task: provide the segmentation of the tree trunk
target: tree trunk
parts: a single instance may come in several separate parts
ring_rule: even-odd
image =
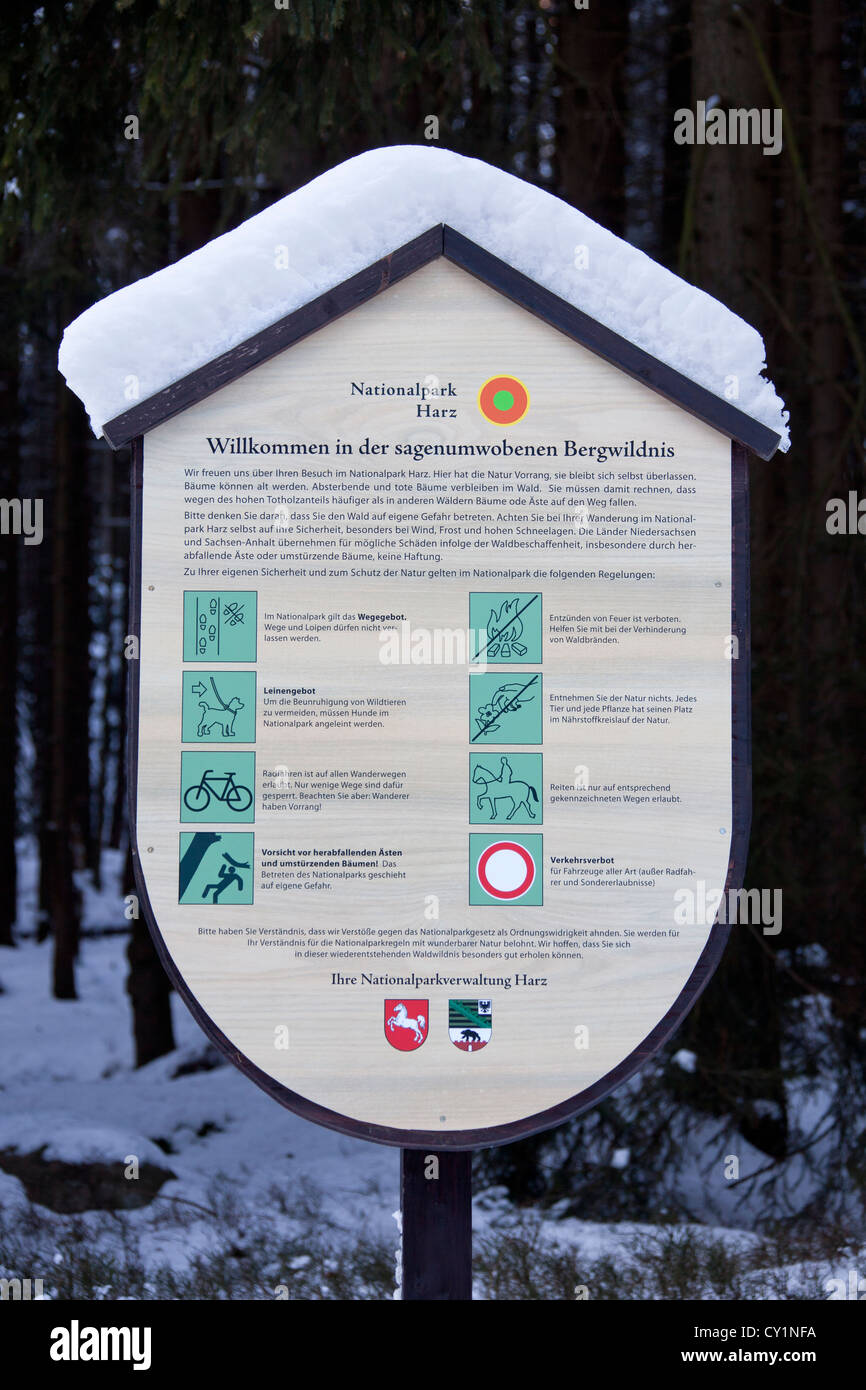
[[[80,407],[74,406],[64,383],[58,383],[56,478],[53,506],[52,701],[50,783],[50,817],[45,836],[48,912],[54,940],[53,993],[59,999],[76,999],[75,968],[81,929],[81,905],[73,871],[84,863],[89,787],[88,749],[89,657],[87,502],[86,453],[84,449]]]
[[[676,144],[668,127],[663,143],[663,169],[661,223],[661,256],[665,264],[676,270],[680,262],[684,212],[689,179],[690,151],[688,146]],[[676,111],[691,106],[691,69],[690,0],[676,0],[671,8],[668,29],[668,48],[666,70],[666,118],[670,123]]]
[[[127,989],[132,1005],[136,1067],[141,1067],[175,1048],[170,1001],[171,987],[143,918],[139,915],[132,923],[132,931],[127,951],[127,957],[130,968],[127,980]],[[137,894],[132,869],[132,856],[128,851],[125,872],[125,887],[127,895]]]
[[[14,946],[13,929],[17,914],[16,810],[17,806],[17,740],[18,646],[17,640],[19,547],[24,538],[11,535],[0,539],[0,648],[3,664],[3,676],[0,682],[0,945]],[[0,493],[9,500],[19,496],[18,367],[18,334],[4,312],[0,397],[4,405],[0,429]]]
[[[747,928],[736,924],[718,973],[690,1018],[685,1031],[699,1057],[705,1060],[705,1104],[712,1112],[731,1114],[744,1136],[764,1152],[781,1157],[787,1144],[786,1100],[781,1071],[781,1012],[776,965],[770,954]],[[774,160],[757,145],[693,145],[690,195],[693,201],[693,230],[686,249],[689,278],[757,326],[772,317],[759,289],[771,279]],[[764,107],[771,104],[752,43],[728,0],[692,0],[692,106],[715,95],[722,109]],[[752,610],[756,669],[761,670],[762,644],[776,639],[775,596],[767,589],[767,555],[772,549],[777,464],[752,468]],[[770,888],[779,881],[774,875],[769,882],[753,879],[753,865],[760,861],[760,873],[775,875],[779,866],[750,854],[747,886]],[[772,822],[773,808],[767,806],[755,824]],[[717,393],[725,393],[726,381],[718,381]]]
[[[758,327],[769,315],[758,286],[768,277],[772,261],[772,181],[779,156],[764,156],[761,144],[693,145],[693,165],[698,171],[695,191],[693,253],[687,268],[695,282]],[[766,108],[771,103],[750,38],[738,21],[731,0],[693,0],[692,106],[715,95],[721,108]]]
[[[828,536],[824,524],[828,499],[847,496],[847,490],[862,478],[862,418],[855,428],[837,385],[855,380],[847,334],[832,282],[841,280],[838,251],[844,240],[843,202],[842,11],[840,0],[812,0],[810,53],[811,91],[810,189],[816,241],[822,242],[826,260],[813,243],[810,284],[810,322],[812,338],[811,415],[808,453],[809,479],[801,505],[808,505],[817,535],[809,549],[806,581],[801,587],[801,639],[808,658],[803,667],[801,719],[813,763],[813,789],[821,815],[806,818],[809,859],[807,911],[814,921],[823,923],[839,973],[838,1008],[843,1018],[862,1022],[862,978],[866,962],[862,928],[862,906],[866,889],[862,844],[856,828],[862,821],[862,763],[843,752],[863,718],[862,693],[840,666],[839,653],[863,650],[862,596],[858,599],[862,553],[857,537]]]
[[[628,46],[629,6],[624,0],[605,0],[582,11],[564,7],[557,21],[559,39],[555,61],[561,90],[557,123],[557,168],[559,196],[620,236],[625,231],[625,128],[626,112],[624,72]]]
[[[118,725],[116,745],[115,777],[108,842],[112,848],[120,848],[127,819],[127,796],[128,792],[127,771],[128,766],[127,745],[129,734],[127,712],[127,686],[130,678],[129,661],[123,657],[118,685]],[[120,604],[124,637],[129,634],[129,587],[125,585],[125,594]],[[129,568],[127,559],[125,570]]]

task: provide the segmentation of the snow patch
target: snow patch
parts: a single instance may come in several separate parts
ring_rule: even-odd
[[[91,1121],[76,1122],[66,1115],[51,1111],[32,1116],[20,1113],[4,1116],[0,1123],[0,1151],[9,1150],[22,1154],[40,1152],[44,1162],[59,1162],[77,1165],[99,1163],[123,1167],[129,1156],[135,1156],[140,1162],[170,1171],[170,1164],[158,1146],[131,1129],[102,1126]]]

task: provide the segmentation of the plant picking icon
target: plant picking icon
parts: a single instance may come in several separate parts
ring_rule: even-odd
[[[473,735],[472,742],[484,734],[497,732],[505,717],[515,712],[534,699],[539,679],[537,672],[526,680],[521,680],[504,683],[498,687],[488,701],[478,705],[474,720],[479,730]]]

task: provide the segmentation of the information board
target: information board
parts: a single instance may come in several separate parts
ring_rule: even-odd
[[[139,575],[140,669],[136,711],[135,831],[147,906],[173,977],[210,1034],[272,1095],[316,1120],[387,1143],[467,1147],[515,1138],[574,1114],[621,1080],[674,1026],[712,968],[713,901],[727,884],[732,842],[732,476],[730,440],[445,259],[438,259],[148,432],[143,441]]]

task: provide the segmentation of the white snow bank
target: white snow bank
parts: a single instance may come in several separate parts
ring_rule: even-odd
[[[789,449],[787,413],[773,386],[763,375],[766,353],[759,333],[709,295],[690,285],[558,198],[483,162],[430,146],[396,146],[373,150],[345,162],[180,261],[99,301],[66,328],[59,354],[60,371],[85,404],[97,436],[109,420],[227,351],[440,222],[448,225],[721,398],[737,378],[737,408],[781,435],[781,449]]]
[[[7,1150],[22,1154],[40,1152],[44,1162],[57,1161],[69,1164],[87,1164],[98,1163],[116,1166],[120,1174],[131,1156],[158,1168],[170,1170],[170,1162],[159,1147],[130,1128],[99,1124],[90,1120],[82,1121],[62,1112],[28,1114],[21,1112],[4,1116],[0,1124],[0,1151]]]

